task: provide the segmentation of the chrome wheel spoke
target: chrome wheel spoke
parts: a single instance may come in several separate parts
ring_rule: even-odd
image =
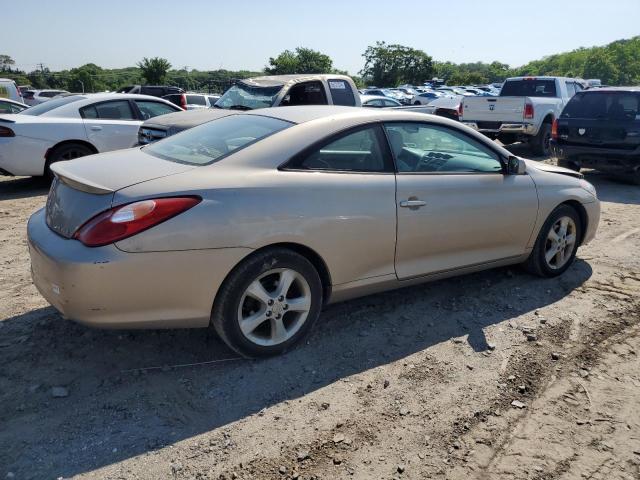
[[[271,319],[271,340],[274,344],[278,344],[283,342],[287,340],[289,336],[285,326],[282,318],[277,319],[273,318],[275,319]]]
[[[562,238],[563,237],[567,234],[567,229],[569,224],[569,220],[567,217],[563,217],[560,221],[560,229],[559,234]]]
[[[277,297],[281,296],[286,297],[289,290],[291,286],[296,279],[296,273],[291,270],[285,270],[281,273],[276,292],[275,296]]]
[[[564,248],[560,248],[557,253],[556,266],[558,267],[562,266],[565,262],[565,250]]]
[[[545,256],[547,263],[551,265],[552,260],[556,257],[557,253],[558,253],[556,248],[555,247],[552,247],[546,252]]]
[[[240,321],[240,328],[244,335],[248,335],[255,331],[259,326],[269,319],[266,315],[264,311],[262,311],[245,318]]]
[[[558,234],[555,230],[554,228],[551,228],[548,235],[548,239],[552,241],[553,242],[558,242],[558,241],[560,238]]]
[[[302,312],[300,311],[307,312],[310,310],[311,304],[311,300],[308,296],[299,297],[294,299],[287,299],[288,311]]]
[[[575,234],[569,234],[568,236],[567,234],[566,241],[567,245],[569,246],[573,245],[576,241],[576,237]]]
[[[260,280],[254,280],[249,286],[246,292],[246,294],[250,296],[259,301],[265,305],[271,300],[271,296],[265,289]]]

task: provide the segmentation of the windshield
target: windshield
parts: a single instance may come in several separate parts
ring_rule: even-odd
[[[283,86],[281,85],[265,87],[251,86],[239,82],[227,90],[215,104],[218,108],[246,110],[260,108],[267,108],[272,106],[278,93],[282,90]]]
[[[142,151],[166,160],[193,165],[207,165],[215,162],[247,146],[293,125],[292,123],[269,117],[254,115],[231,115],[203,124],[157,142],[143,149]]]
[[[517,96],[540,97],[556,97],[556,87],[555,80],[549,79],[523,79],[521,80],[513,80],[505,82],[500,94],[500,96]]]
[[[635,93],[627,92],[582,92],[575,95],[568,103],[561,115],[561,118],[607,119],[608,120],[635,120],[640,112],[640,95]]]
[[[30,115],[37,116],[48,112],[54,109],[73,102],[86,99],[87,97],[76,95],[72,96],[67,96],[50,100],[35,106],[29,108],[19,113],[22,115]]]

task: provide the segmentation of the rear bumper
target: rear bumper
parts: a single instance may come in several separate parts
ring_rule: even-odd
[[[580,146],[561,144],[555,140],[551,140],[550,145],[553,156],[558,159],[574,162],[577,166],[607,171],[625,173],[636,170],[640,167],[640,148],[633,150],[628,150],[601,148],[588,146]]]
[[[171,328],[206,327],[209,323],[212,305],[217,291],[229,271],[251,250],[246,248],[230,248],[206,250],[139,253],[123,252],[113,245],[89,249],[78,241],[61,237],[49,229],[45,222],[44,208],[31,217],[28,224],[28,242],[33,282],[42,295],[66,318],[95,327],[106,328]]]
[[[502,133],[509,133],[527,135],[536,135],[537,131],[536,127],[533,123],[491,122],[472,121],[462,120],[462,123],[474,129],[483,133],[491,133],[495,134]],[[493,123],[500,124],[490,127],[484,126],[483,123]]]

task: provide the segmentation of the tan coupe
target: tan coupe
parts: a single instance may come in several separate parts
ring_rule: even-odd
[[[509,264],[524,264],[530,271],[543,276],[557,276],[570,267],[578,247],[595,237],[600,208],[594,188],[576,172],[514,157],[506,150],[459,123],[418,113],[346,107],[314,106],[266,109],[226,116],[142,148],[117,151],[54,164],[55,175],[46,208],[30,217],[28,232],[34,282],[45,298],[67,318],[98,327],[213,327],[233,349],[246,356],[279,354],[300,341],[310,331],[324,304],[407,285]]]

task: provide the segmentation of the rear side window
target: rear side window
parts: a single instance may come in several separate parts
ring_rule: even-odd
[[[254,115],[231,115],[199,125],[144,148],[142,151],[165,160],[192,165],[206,165],[216,162],[229,155],[241,149],[293,125],[292,123],[269,117]]]
[[[119,100],[117,101],[105,102],[81,108],[80,113],[81,117],[85,119],[95,119],[118,120],[135,120],[129,101],[125,100]]]
[[[322,171],[377,172],[391,171],[390,162],[386,161],[382,146],[384,140],[379,125],[356,130],[342,135],[318,148],[314,148],[309,152],[304,153],[290,164],[288,168],[296,169]]]
[[[631,120],[640,119],[640,112],[639,104],[640,94],[632,92],[610,92],[598,91],[590,92],[580,92],[571,99],[561,114],[561,118],[575,118],[596,119],[619,120]]]
[[[356,102],[353,92],[349,83],[344,80],[328,80],[329,89],[335,105],[355,106]]]
[[[146,120],[157,116],[172,113],[179,110],[164,103],[151,101],[135,100],[136,104],[140,110],[143,119]]]
[[[187,104],[191,104],[207,106],[206,105],[205,97],[201,95],[187,95]]]
[[[35,116],[47,113],[59,107],[76,101],[83,100],[87,99],[87,97],[78,95],[72,95],[51,100],[32,107],[25,110],[20,114],[27,115],[31,115]]]
[[[555,80],[547,79],[523,79],[521,80],[513,80],[505,82],[500,94],[500,96],[517,96],[540,97],[557,97]]]
[[[171,95],[166,95],[162,98],[169,101],[174,104],[178,106],[182,105],[181,104],[180,99],[181,101],[181,95],[179,94],[169,94]]]

